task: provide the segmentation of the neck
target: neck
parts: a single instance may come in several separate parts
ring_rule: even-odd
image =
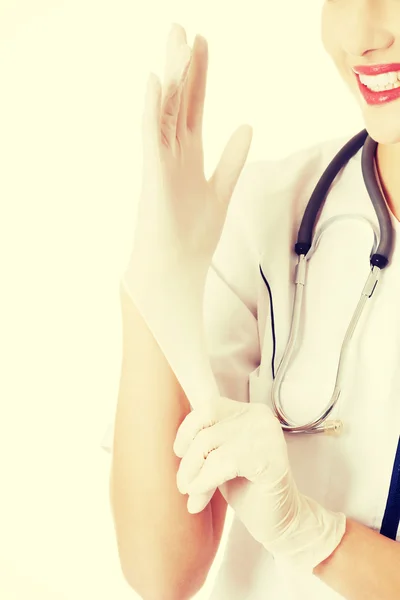
[[[389,208],[397,220],[400,221],[400,143],[395,144],[378,144],[376,158],[377,169],[381,183]]]

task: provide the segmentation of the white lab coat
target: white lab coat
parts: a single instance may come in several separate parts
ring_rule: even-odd
[[[244,402],[270,402],[272,375],[271,361],[273,352],[272,325],[274,320],[276,341],[275,371],[279,365],[289,334],[294,291],[293,276],[297,258],[293,250],[304,209],[319,178],[331,159],[348,138],[320,144],[295,153],[282,160],[250,162],[242,173],[232,199],[225,227],[208,276],[205,300],[205,318],[210,359],[222,395]],[[396,243],[391,263],[382,273],[381,280],[361,319],[354,335],[341,397],[331,417],[343,419],[345,430],[340,438],[317,435],[286,435],[292,470],[300,491],[313,498],[329,509],[340,511],[371,528],[379,530],[385,509],[400,430],[400,251]],[[316,252],[309,264],[299,345],[280,390],[284,405],[291,418],[301,423],[312,419],[324,408],[333,391],[340,349],[347,328],[370,270],[369,259],[374,240],[371,227],[363,221],[347,218],[332,223],[322,235]],[[336,600],[343,598],[315,577],[279,571],[269,553],[253,539],[239,520],[234,518],[223,560],[210,600]],[[377,228],[378,222],[362,179],[360,150],[334,182],[317,224],[317,229],[330,218],[339,215],[363,215]],[[113,425],[110,425],[102,446],[111,449]],[[260,264],[271,289],[272,301],[261,275]],[[400,223],[392,217],[396,233],[400,230]]]

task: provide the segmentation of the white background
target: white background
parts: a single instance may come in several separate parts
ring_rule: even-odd
[[[2,0],[0,7],[0,379],[0,446],[1,454],[0,513],[0,597],[6,600],[39,600],[136,599],[120,574],[108,499],[109,456],[100,449],[100,441],[116,404],[121,356],[121,326],[119,304],[119,279],[130,249],[141,165],[140,125],[146,80],[150,69],[163,76],[165,43],[172,22],[179,22],[186,28],[190,45],[197,31],[208,39],[210,60],[204,134],[207,176],[211,173],[229,136],[241,123],[250,123],[255,130],[249,160],[278,157],[327,138],[356,133],[363,127],[356,103],[350,97],[320,43],[319,21],[322,1],[284,2],[213,0],[67,0]],[[206,598],[223,550],[223,543],[206,585],[197,598]]]

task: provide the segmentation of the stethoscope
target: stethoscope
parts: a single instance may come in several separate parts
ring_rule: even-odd
[[[299,257],[295,277],[295,291],[291,325],[288,342],[280,364],[274,378],[271,393],[272,407],[284,430],[289,433],[324,433],[337,436],[342,432],[343,424],[341,420],[327,420],[337,403],[341,392],[344,368],[351,340],[358,322],[368,299],[372,297],[378,283],[381,270],[388,265],[394,242],[393,226],[390,213],[380,185],[375,160],[377,144],[364,129],[352,138],[336,155],[323,174],[311,195],[302,220],[294,250]],[[328,403],[320,414],[313,420],[303,425],[296,425],[288,416],[283,406],[280,393],[282,384],[288,369],[297,341],[303,302],[303,294],[307,276],[307,263],[312,253],[309,249],[313,249],[313,233],[318,214],[326,199],[331,184],[343,168],[362,146],[362,172],[364,181],[379,222],[379,243],[370,256],[371,271],[368,277],[360,299],[345,335],[341,349],[333,393]]]

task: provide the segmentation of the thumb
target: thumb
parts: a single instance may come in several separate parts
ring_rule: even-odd
[[[230,200],[246,161],[250,148],[252,139],[253,131],[252,127],[248,125],[242,125],[233,133],[224,150],[217,166],[212,176],[209,181],[221,202],[227,205]]]
[[[189,495],[187,503],[187,509],[189,513],[194,514],[202,512],[209,503],[216,490],[215,489],[207,492],[195,495]]]

